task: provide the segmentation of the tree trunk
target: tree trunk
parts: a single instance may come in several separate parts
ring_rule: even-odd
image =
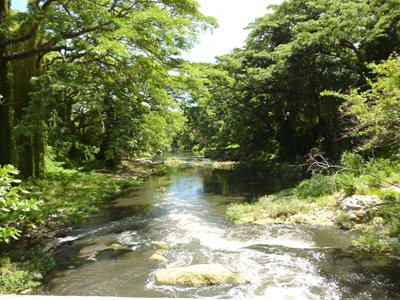
[[[40,67],[37,54],[24,59],[12,61],[13,84],[12,85],[13,107],[13,120],[14,124],[13,137],[15,139],[16,159],[16,165],[24,178],[41,176],[43,166],[43,154],[44,150],[43,131],[42,103],[41,99],[34,99],[30,95],[35,89],[31,81],[32,78],[39,75]],[[29,40],[14,47],[19,51],[34,48],[36,43],[36,35]],[[24,34],[32,29],[30,24],[21,25],[21,34]]]
[[[6,53],[4,48],[0,48],[0,95],[1,99],[0,110],[0,165],[3,165],[11,163],[11,150],[12,146],[11,139],[10,108],[9,104],[11,99],[10,94],[10,86],[8,70],[8,64],[3,58]],[[0,0],[0,23],[2,23],[4,19],[7,15],[9,11],[9,0]],[[0,43],[5,40],[6,36],[0,32]]]
[[[109,97],[105,97],[104,102],[106,108],[105,113],[106,111],[106,118],[104,121],[104,131],[103,138],[98,155],[97,154],[97,159],[104,161],[107,168],[113,169],[117,167],[121,162],[121,158],[119,154],[114,150],[111,151],[110,147],[112,143],[112,132],[115,125],[116,119],[115,112],[115,108],[113,105],[112,101]]]

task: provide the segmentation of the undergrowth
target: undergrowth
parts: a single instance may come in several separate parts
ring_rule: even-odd
[[[119,178],[112,174],[108,174],[98,173],[94,171],[87,172],[71,169],[54,168],[47,172],[43,178],[28,182],[27,186],[31,191],[31,195],[42,200],[42,205],[40,211],[34,216],[33,221],[42,225],[46,225],[50,217],[53,221],[66,222],[76,222],[81,221],[101,208],[101,204],[115,196],[123,189],[129,186],[141,183],[139,179],[125,179]]]
[[[35,288],[41,285],[40,281],[45,273],[51,270],[55,267],[55,262],[50,256],[37,249],[24,250],[13,250],[5,254],[0,254],[0,294],[6,294],[17,293]]]

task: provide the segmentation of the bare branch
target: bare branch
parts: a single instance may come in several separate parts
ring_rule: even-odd
[[[394,183],[386,180],[378,176],[368,173],[364,170],[351,168],[339,165],[333,163],[322,155],[318,153],[309,153],[305,164],[297,165],[297,167],[307,167],[307,172],[311,172],[322,173],[331,170],[336,170],[334,174],[336,177],[340,172],[349,171],[354,172],[359,174],[363,174],[379,180],[392,186],[400,188],[400,185]]]

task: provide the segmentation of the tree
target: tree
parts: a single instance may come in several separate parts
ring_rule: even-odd
[[[46,76],[56,62],[90,64],[101,72],[113,65],[119,65],[114,71],[127,63],[131,68],[140,61],[145,61],[141,67],[152,68],[163,68],[167,73],[170,66],[179,63],[177,57],[180,51],[191,46],[198,31],[212,24],[214,20],[204,17],[198,10],[198,3],[193,0],[178,1],[162,0],[134,0],[122,1],[116,0],[84,1],[33,0],[29,1],[28,13],[15,13],[10,10],[10,1],[0,0],[1,23],[0,28],[0,66],[1,94],[5,98],[0,108],[1,123],[0,164],[15,162],[20,168],[24,177],[40,175],[44,147],[43,132],[46,119],[40,119],[43,98],[31,99],[31,92],[40,92],[40,86],[33,86],[31,81],[32,77]],[[24,65],[24,70],[20,70],[21,76],[11,76],[12,73],[18,73],[20,65]],[[18,145],[18,141],[25,141],[23,146]],[[108,75],[116,76],[111,70]],[[72,95],[66,91],[65,97]],[[20,130],[12,131],[13,126]]]
[[[271,7],[275,12],[258,19],[249,26],[251,31],[245,47],[221,58],[216,67],[226,71],[234,81],[231,92],[226,92],[225,87],[216,87],[224,94],[225,100],[221,102],[219,96],[213,96],[215,101],[209,101],[220,108],[227,108],[223,117],[224,127],[231,130],[230,135],[238,146],[242,157],[251,156],[257,158],[276,156],[287,161],[303,156],[315,147],[327,156],[339,158],[342,151],[351,148],[351,138],[342,138],[346,125],[342,120],[340,110],[343,100],[329,94],[322,94],[323,90],[343,91],[368,88],[368,79],[373,75],[367,65],[387,58],[392,52],[399,53],[400,37],[398,33],[398,23],[400,19],[400,1],[328,0],[291,0]]]
[[[347,135],[354,137],[357,143],[357,150],[367,152],[383,151],[392,154],[397,154],[399,150],[400,140],[400,58],[395,55],[388,59],[377,64],[374,63],[369,65],[375,78],[368,80],[368,90],[356,89],[347,94],[333,93],[328,92],[325,94],[330,94],[344,99],[345,101],[342,107],[342,112],[346,121],[349,126]]]

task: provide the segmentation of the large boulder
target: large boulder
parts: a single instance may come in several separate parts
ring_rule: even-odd
[[[240,276],[230,271],[223,266],[218,264],[200,264],[186,267],[163,269],[156,271],[156,281],[158,284],[171,285],[196,286],[203,286],[223,284],[228,283],[233,284],[246,283],[247,281]]]

